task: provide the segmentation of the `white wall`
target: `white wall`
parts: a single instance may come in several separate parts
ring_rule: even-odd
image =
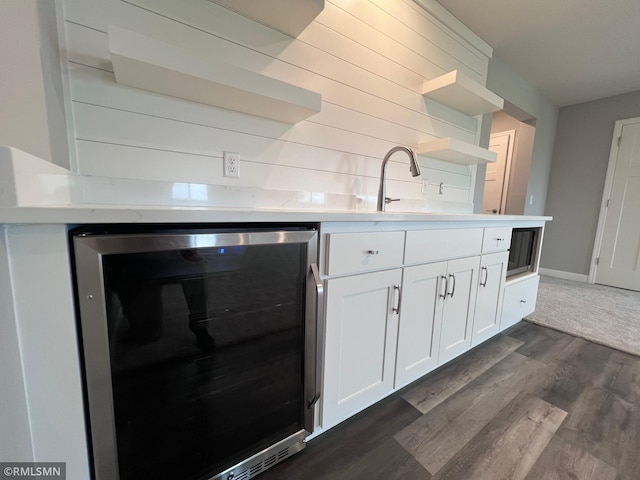
[[[546,230],[541,265],[546,268],[584,276],[589,274],[613,136],[615,121],[640,116],[640,91],[630,93],[561,108],[559,116],[557,138],[554,151],[546,212],[555,217]]]
[[[396,144],[413,145],[448,135],[477,144],[479,121],[422,98],[420,91],[422,82],[457,68],[484,85],[488,69],[487,45],[467,34],[481,51],[410,0],[355,2],[348,0],[328,0],[324,10],[295,40],[206,0],[179,2],[168,0],[63,0],[76,144],[79,173],[130,178],[144,178],[299,191],[310,191],[376,197],[381,157]],[[293,126],[115,84],[109,57],[107,30],[109,23],[166,41],[200,56],[205,63],[211,57],[321,93],[323,111]],[[397,154],[389,169],[388,195],[431,202],[435,210],[471,211],[475,184],[475,168],[420,157],[423,178],[410,177],[406,158]],[[241,179],[222,177],[222,151],[239,151],[241,159]],[[431,186],[421,193],[421,180],[427,180]],[[445,183],[444,195],[437,194],[440,181]]]

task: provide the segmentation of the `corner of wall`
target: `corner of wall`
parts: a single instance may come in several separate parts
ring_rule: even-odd
[[[533,147],[530,172],[527,188],[527,200],[533,195],[533,205],[526,201],[524,215],[544,215],[545,211],[547,191],[553,153],[559,108],[556,104],[499,58],[494,57],[490,59],[487,80],[487,87],[513,105],[534,117],[536,122],[536,132]]]

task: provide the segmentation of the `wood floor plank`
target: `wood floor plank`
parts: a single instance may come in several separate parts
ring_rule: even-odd
[[[428,376],[310,441],[305,450],[262,474],[259,479],[327,479],[350,480],[373,479],[424,480],[439,479],[472,480],[554,479],[591,480],[638,480],[640,469],[640,358],[536,325],[522,322]],[[560,410],[569,412],[562,422]]]
[[[523,345],[522,341],[505,336],[498,336],[453,362],[446,365],[442,368],[418,382],[412,385],[401,396],[424,414],[426,413],[447,399],[515,350]]]
[[[640,405],[636,388],[625,384],[624,380],[637,379],[640,372],[636,364],[620,362],[620,355],[614,356],[612,351],[611,358],[602,366],[600,375],[579,397],[570,411],[569,416],[556,434],[561,438],[617,469],[621,478],[637,479],[640,471],[640,435],[638,429],[640,425]]]
[[[640,358],[626,353],[616,351],[612,355],[607,368],[604,369],[603,380],[602,384],[621,402],[628,406],[626,424],[621,425],[620,432],[620,457],[618,466],[619,474],[619,480],[637,480],[640,476]],[[606,441],[611,440],[606,437]]]
[[[460,479],[491,480],[505,479],[514,480],[522,480],[526,477],[538,458],[545,449],[567,414],[566,412],[538,398],[524,395],[519,395],[493,420],[488,424],[434,476],[434,480],[456,480]]]
[[[573,342],[566,346],[564,350],[555,357],[558,359],[548,360],[548,368],[541,372],[530,384],[528,388],[529,393],[542,399],[566,411],[570,411],[574,404],[587,388],[591,387],[602,374],[608,359],[611,354],[610,350],[602,351],[600,346],[576,337]]]
[[[435,474],[444,465],[516,396],[544,365],[517,353],[512,353],[448,399],[418,419],[393,437],[424,466],[431,474]]]
[[[618,472],[615,468],[581,449],[557,436],[554,436],[525,479],[528,480],[616,480]]]
[[[312,440],[307,445],[304,450],[261,474],[259,480],[277,479],[304,480],[320,478],[335,478],[359,462],[361,458],[373,451],[378,445],[392,439],[393,435],[421,416],[420,412],[398,396],[387,398]],[[428,479],[427,473],[423,470],[424,478]],[[402,451],[403,456],[407,453]]]
[[[527,322],[522,322],[521,328],[510,333],[509,336],[525,343],[516,351],[521,354],[545,363],[554,359],[565,350],[568,345],[575,340],[575,337],[564,333]]]
[[[391,437],[361,457],[344,471],[334,472],[330,478],[334,480],[361,480],[365,479],[406,480],[431,480],[431,475],[417,461]]]

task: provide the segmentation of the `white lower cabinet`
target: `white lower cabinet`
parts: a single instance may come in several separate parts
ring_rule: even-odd
[[[470,348],[477,286],[477,276],[481,257],[472,257],[404,268],[399,325],[395,388],[400,388],[419,378],[439,365],[459,355]]]
[[[444,280],[447,269],[447,262],[434,263],[405,268],[403,273],[402,296],[400,312],[396,367],[395,388],[401,388],[432,370],[437,366],[439,349],[442,314],[444,303],[442,296],[444,288]]]
[[[505,286],[503,308],[500,330],[503,330],[517,323],[526,316],[534,312],[536,303],[539,280],[539,276],[535,275],[528,278],[510,283]]]
[[[402,269],[392,270],[331,279],[326,282],[326,310],[325,365],[321,423],[323,428],[328,428],[369,406],[393,391],[393,385],[398,325],[398,315],[394,312],[398,310]]]
[[[488,255],[483,255],[481,258],[478,288],[476,304],[475,317],[473,327],[472,346],[476,346],[499,332],[501,315],[502,316],[503,296],[509,252],[505,251]]]
[[[439,359],[438,364],[442,364],[454,358],[467,350],[471,347],[472,327],[475,309],[477,286],[477,276],[480,264],[480,256],[454,260],[447,262],[447,269],[445,287],[445,293],[439,351]]]
[[[323,389],[319,422],[322,429],[328,429],[465,352],[521,319],[535,308],[538,276],[505,281],[509,253],[506,248],[511,231],[511,227],[433,229],[432,230],[342,232],[328,234],[326,264],[326,318]]]

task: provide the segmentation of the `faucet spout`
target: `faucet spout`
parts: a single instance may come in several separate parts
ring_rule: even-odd
[[[402,146],[395,146],[385,156],[382,162],[380,180],[377,203],[377,211],[384,212],[386,203],[390,203],[391,199],[386,196],[386,169],[388,161],[393,154],[399,151],[405,152],[409,157],[410,161],[409,168],[412,176],[415,177],[420,175],[420,169],[413,151],[409,148]]]

